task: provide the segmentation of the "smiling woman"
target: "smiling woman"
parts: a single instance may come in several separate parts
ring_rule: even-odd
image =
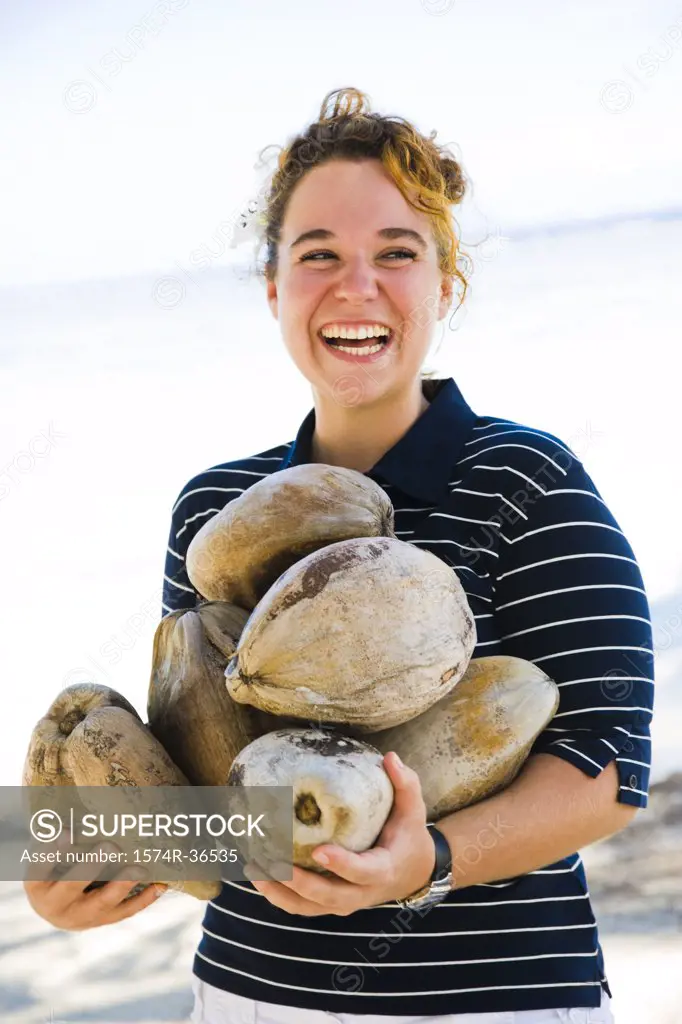
[[[475,656],[507,654],[542,664],[561,689],[557,719],[541,734],[520,777],[500,794],[438,820],[438,829],[429,831],[420,780],[388,751],[384,763],[394,788],[394,808],[373,849],[358,855],[326,842],[312,856],[329,869],[327,877],[296,867],[291,881],[226,882],[218,899],[209,901],[194,966],[195,1024],[234,1019],[317,1023],[336,1013],[344,1020],[447,1021],[540,1024],[551,1021],[611,1021],[608,984],[578,848],[624,826],[646,799],[652,672],[650,614],[631,548],[577,458],[553,435],[493,416],[476,416],[452,380],[426,380],[423,366],[437,323],[447,315],[456,289],[465,297],[468,283],[451,209],[465,196],[464,173],[452,156],[403,119],[372,112],[366,95],[348,88],[325,96],[318,119],[281,151],[260,218],[266,260],[260,268],[270,308],[292,360],[311,386],[314,404],[292,443],[207,470],[185,484],[173,508],[163,611],[192,606],[195,599],[186,570],[187,544],[219,506],[277,471],[316,462],[358,470],[387,490],[395,509],[396,535],[441,557],[458,573],[477,623]],[[451,852],[456,892],[442,892],[437,875],[444,842]],[[616,673],[629,698],[616,702],[600,680]],[[438,911],[428,918],[412,909],[425,903]],[[632,763],[641,769],[633,786]]]
[[[311,386],[314,405],[291,441],[200,471],[183,485],[172,508],[164,575],[162,616],[202,605],[190,578],[192,542],[213,517],[233,517],[231,503],[282,471],[317,463],[360,471],[391,498],[395,537],[441,558],[458,577],[475,622],[476,644],[471,657],[510,656],[532,662],[556,684],[560,697],[556,715],[537,738],[518,777],[499,793],[429,823],[419,777],[388,750],[383,763],[394,790],[393,808],[374,846],[360,854],[326,843],[310,853],[326,873],[296,867],[290,880],[224,881],[219,896],[208,901],[194,964],[194,1024],[239,1020],[272,1024],[323,1024],[331,1014],[344,1021],[455,1021],[459,1024],[609,1022],[611,995],[580,849],[624,827],[648,797],[653,686],[653,640],[646,592],[633,549],[582,463],[565,442],[546,431],[470,407],[453,379],[424,379],[423,365],[437,324],[447,316],[456,289],[467,292],[452,211],[466,191],[459,163],[402,119],[375,113],[358,89],[343,89],[325,97],[318,119],[281,152],[262,215],[266,299],[294,364]],[[97,893],[59,889],[32,890],[33,908],[59,927],[96,927],[143,909],[152,897],[136,896],[120,909],[123,895],[107,886]],[[258,568],[259,556],[251,546],[244,559]],[[482,361],[481,380],[488,381],[491,367]]]

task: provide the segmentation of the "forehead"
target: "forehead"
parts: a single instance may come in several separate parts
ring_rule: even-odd
[[[330,161],[307,172],[292,192],[282,227],[283,240],[289,241],[305,230],[324,227],[338,236],[359,231],[373,233],[380,228],[398,224],[428,234],[429,221],[427,216],[414,209],[406,200],[379,160],[348,161],[339,159]]]

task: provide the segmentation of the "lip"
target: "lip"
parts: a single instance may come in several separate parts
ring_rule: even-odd
[[[392,332],[388,341],[378,352],[366,355],[347,353],[334,348],[328,344],[319,331],[317,335],[326,351],[336,358],[353,363],[371,363],[382,359],[386,353],[391,351],[394,345],[395,339],[395,332],[390,328]],[[370,324],[376,321],[369,321]]]

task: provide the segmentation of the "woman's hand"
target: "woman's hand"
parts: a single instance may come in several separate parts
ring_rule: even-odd
[[[74,874],[83,874],[83,867],[76,865],[57,881],[43,880],[23,880],[23,886],[30,904],[37,914],[55,927],[65,930],[78,931],[114,923],[132,916],[154,902],[166,890],[167,886],[148,885],[143,891],[128,900],[124,899],[141,880],[124,880],[117,878],[107,882],[102,886],[85,893],[85,889],[90,883],[86,880],[73,880]],[[134,872],[132,868],[124,868],[120,873],[130,879]],[[143,869],[137,868],[141,878]]]
[[[417,772],[402,764],[396,752],[388,752],[383,763],[394,788],[393,808],[376,843],[371,849],[359,854],[348,851],[337,845],[320,845],[312,854],[321,865],[339,877],[331,878],[294,866],[292,881],[252,881],[253,885],[274,905],[290,913],[309,916],[332,914],[346,916],[358,910],[409,896],[428,883],[435,865],[435,850],[433,840],[426,827],[426,809]]]

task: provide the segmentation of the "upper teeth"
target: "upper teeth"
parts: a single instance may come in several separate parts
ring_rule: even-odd
[[[382,325],[377,325],[362,326],[358,328],[347,326],[334,325],[322,328],[321,333],[324,337],[333,339],[338,338],[349,340],[363,340],[367,338],[386,336],[390,334],[390,329]]]

